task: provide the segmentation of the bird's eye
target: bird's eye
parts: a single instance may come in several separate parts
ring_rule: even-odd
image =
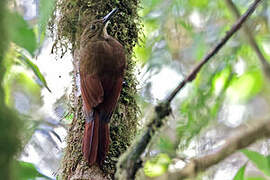
[[[94,24],[93,23],[90,27],[90,28],[92,31],[96,30],[96,25]]]

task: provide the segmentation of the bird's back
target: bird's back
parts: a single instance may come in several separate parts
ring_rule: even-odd
[[[80,71],[89,74],[96,74],[100,77],[104,76],[110,76],[111,78],[118,77],[123,75],[123,71],[125,67],[125,63],[126,63],[124,50],[122,46],[119,42],[114,39],[110,37],[109,37],[105,39],[101,39],[94,41],[88,41],[90,42],[84,45],[86,46],[81,47],[80,52]]]

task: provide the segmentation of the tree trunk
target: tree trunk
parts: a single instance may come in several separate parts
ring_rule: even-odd
[[[113,178],[116,168],[116,164],[120,155],[127,149],[135,135],[139,110],[135,100],[137,82],[134,73],[134,67],[135,63],[132,60],[132,52],[134,47],[138,40],[138,34],[141,28],[139,17],[137,13],[138,5],[139,1],[135,0],[110,1],[100,0],[63,0],[58,2],[55,15],[60,12],[60,16],[52,19],[52,22],[58,18],[57,33],[55,41],[54,49],[59,50],[64,54],[67,46],[71,44],[71,51],[73,56],[74,68],[73,76],[74,80],[73,92],[71,96],[73,120],[68,132],[67,141],[67,145],[62,163],[62,171],[61,175],[63,179],[108,179]],[[78,91],[78,66],[79,58],[78,54],[80,45],[79,40],[82,32],[92,20],[102,17],[115,7],[119,7],[119,12],[111,21],[107,29],[109,34],[120,42],[125,47],[128,64],[124,81],[123,87],[118,104],[110,123],[110,135],[111,139],[110,150],[106,159],[104,165],[101,169],[95,166],[88,167],[82,155],[81,149],[81,145],[84,127],[84,116],[82,110],[82,102],[80,94]],[[51,23],[52,30],[55,24]]]

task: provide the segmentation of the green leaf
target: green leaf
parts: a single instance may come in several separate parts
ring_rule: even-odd
[[[209,4],[208,0],[190,0],[189,2],[192,7],[205,8],[207,8],[205,7]]]
[[[195,57],[193,57],[197,60],[201,60],[206,53],[207,46],[205,42],[205,39],[203,38],[206,38],[202,36],[205,36],[201,33],[196,34],[198,33],[194,34],[194,38],[193,49]]]
[[[143,46],[136,45],[134,49],[135,53],[136,53],[136,57],[140,63],[141,62],[144,66],[146,64],[151,55],[151,47],[146,47],[146,44],[141,45]]]
[[[48,22],[48,21],[51,16],[54,9],[55,4],[55,0],[40,0],[39,11],[39,20],[38,24],[39,34],[39,43],[41,44],[43,41],[46,33],[46,29]]]
[[[247,164],[244,164],[238,171],[234,177],[234,180],[244,180],[244,175],[246,167]]]
[[[34,164],[26,162],[21,161],[17,161],[16,165],[18,172],[18,176],[20,180],[25,180],[34,179],[38,177],[42,177],[46,179],[52,179],[42,174],[38,171],[34,165]]]
[[[266,175],[270,176],[270,171],[269,160],[268,162],[269,158],[270,157],[265,157],[265,156],[257,152],[245,149],[240,151],[243,153],[244,153],[253,164]]]
[[[267,180],[265,178],[261,177],[249,177],[245,178],[245,180]]]
[[[48,86],[44,76],[42,74],[39,69],[37,65],[36,65],[28,58],[22,53],[20,53],[20,57],[19,55],[18,59],[24,62],[27,66],[28,67],[33,71],[36,76],[41,82],[44,87],[46,87],[49,92],[51,92],[51,91]]]
[[[154,159],[149,160],[145,163],[144,170],[145,175],[149,176],[150,177],[155,177],[159,176],[163,174],[167,171],[168,167],[169,163],[170,165],[171,160],[169,156],[166,154],[162,153],[153,158]]]
[[[231,101],[236,102],[246,101],[258,94],[261,90],[263,85],[263,75],[261,71],[259,70],[254,70],[247,72],[239,77],[235,78],[232,83],[228,90],[227,96],[228,95]]]
[[[25,49],[32,55],[33,55],[37,47],[37,43],[36,39],[35,34],[32,28],[30,28],[28,24],[23,18],[23,17],[18,14],[19,13],[10,12],[8,17],[10,29],[10,37],[12,42]]]
[[[225,68],[220,72],[216,74],[215,75],[212,82],[213,90],[214,94],[217,95],[221,92],[224,87],[224,84],[225,86],[227,80],[229,77],[231,72],[231,68],[230,67],[226,67],[228,68]]]
[[[142,1],[144,9],[143,7],[141,11],[142,16],[145,16],[149,13],[154,9],[155,9],[155,7],[159,5],[159,4],[163,2],[162,0],[145,0],[147,1]]]
[[[169,154],[173,154],[175,151],[173,142],[167,137],[161,137],[158,142],[157,144],[160,150],[165,153]]]

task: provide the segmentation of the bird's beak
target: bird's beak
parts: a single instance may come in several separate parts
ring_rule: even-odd
[[[114,9],[103,18],[103,24],[105,25],[118,11],[118,9],[116,8]]]

